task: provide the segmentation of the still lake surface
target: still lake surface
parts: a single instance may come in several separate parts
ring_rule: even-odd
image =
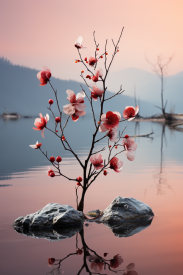
[[[76,255],[76,244],[81,249],[83,245],[79,234],[57,241],[51,241],[41,238],[34,238],[16,232],[12,225],[13,221],[20,216],[36,212],[50,202],[66,204],[76,207],[75,198],[75,184],[61,177],[49,178],[45,172],[50,165],[39,150],[33,150],[27,145],[34,144],[37,140],[42,143],[42,150],[48,152],[48,156],[55,156],[60,155],[63,159],[62,164],[64,173],[72,178],[83,175],[81,169],[73,157],[64,150],[53,134],[45,130],[45,139],[41,138],[41,133],[32,129],[34,121],[33,119],[21,119],[14,121],[0,119],[1,162],[0,167],[0,275],[17,274],[21,275],[62,274],[72,275],[77,274],[81,271],[81,274],[124,274],[126,266],[131,263],[135,264],[134,271],[127,271],[127,275],[162,275],[183,274],[183,151],[182,146],[183,132],[172,131],[158,123],[148,122],[130,122],[120,125],[121,130],[127,125],[125,134],[134,135],[150,133],[153,129],[154,133],[151,138],[136,138],[137,147],[135,161],[129,162],[123,153],[119,158],[124,162],[121,174],[110,171],[106,177],[102,175],[93,183],[86,194],[85,205],[85,212],[95,209],[104,210],[116,196],[132,197],[144,202],[150,206],[155,214],[151,224],[140,232],[128,237],[120,237],[114,234],[109,228],[102,224],[90,223],[89,226],[84,225],[83,230],[85,244],[90,255],[99,255],[96,259],[85,259],[83,255]],[[87,155],[91,141],[92,127],[92,118],[81,118],[75,123],[70,121],[65,133],[74,149],[83,161]],[[110,261],[118,253],[124,261],[114,268],[110,265]],[[59,269],[56,265],[48,266],[48,258],[63,259]],[[107,145],[107,139],[96,146],[96,151]],[[49,120],[48,127],[52,128],[54,120]],[[81,269],[84,263],[88,270]],[[103,151],[102,155],[106,158],[107,152]],[[104,253],[109,253],[105,258]],[[103,134],[99,134],[99,139]]]

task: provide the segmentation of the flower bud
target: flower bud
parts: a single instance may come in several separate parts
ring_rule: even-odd
[[[108,174],[106,170],[104,170],[103,173],[103,175],[107,176],[106,175]]]
[[[125,138],[129,138],[129,135],[125,135]]]
[[[55,258],[49,258],[48,260],[48,264],[51,265],[55,262]]]
[[[62,137],[62,141],[65,141],[65,137],[63,135]]]
[[[55,161],[55,157],[53,156],[51,156],[50,159],[51,162],[54,162]]]
[[[52,105],[54,101],[51,99],[50,98],[48,102],[51,106]]]
[[[79,256],[80,255],[82,254],[82,250],[78,248],[77,248],[76,252]]]
[[[59,156],[57,156],[56,160],[58,163],[62,161],[62,158]]]
[[[56,123],[60,123],[61,121],[60,117],[56,117],[55,119]]]
[[[78,176],[80,177],[77,177],[77,181],[80,182],[82,181],[82,177]]]
[[[50,177],[55,177],[55,173],[53,172],[51,172],[50,175]]]

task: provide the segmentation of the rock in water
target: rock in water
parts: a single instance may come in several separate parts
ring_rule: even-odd
[[[154,216],[154,214],[151,208],[146,204],[140,201],[133,198],[125,198],[118,196],[120,197],[115,198],[111,203],[104,211],[104,213],[100,220],[102,222],[106,222],[110,223],[121,222],[127,220],[150,219],[149,218]]]
[[[55,203],[49,203],[42,209],[36,212],[37,213],[30,214],[24,217],[20,217],[16,219],[13,225],[14,227],[33,228],[41,228],[52,227],[73,226],[83,224],[84,218],[84,214],[80,211],[75,210],[74,208],[68,205],[62,205]]]

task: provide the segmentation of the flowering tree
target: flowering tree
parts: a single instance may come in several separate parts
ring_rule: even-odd
[[[119,95],[123,92],[122,88],[112,96],[108,98],[105,97],[106,89],[106,80],[112,63],[119,50],[119,43],[123,32],[123,28],[116,44],[112,41],[114,48],[111,60],[107,63],[107,41],[106,39],[105,49],[103,53],[99,55],[99,45],[96,41],[94,31],[94,42],[96,47],[94,56],[83,58],[81,54],[83,38],[80,35],[74,45],[78,52],[80,58],[75,61],[76,63],[81,62],[87,71],[88,73],[84,78],[84,71],[81,71],[81,76],[88,88],[88,92],[84,90],[81,85],[82,91],[76,95],[71,89],[66,91],[69,104],[65,105],[62,112],[58,100],[57,92],[53,87],[50,80],[51,76],[51,73],[49,69],[45,67],[37,75],[41,86],[49,84],[53,90],[60,117],[56,117],[50,106],[54,103],[52,98],[48,101],[49,105],[48,109],[55,119],[55,129],[52,130],[46,126],[50,118],[48,114],[44,117],[40,113],[40,118],[36,118],[34,125],[36,126],[35,130],[40,130],[43,138],[45,129],[50,131],[59,138],[65,150],[71,152],[83,169],[83,177],[76,175],[76,178],[72,179],[62,173],[60,167],[62,159],[59,155],[56,159],[56,161],[54,156],[48,157],[47,153],[44,153],[41,148],[42,144],[37,142],[35,145],[29,145],[34,149],[39,149],[43,154],[51,163],[54,168],[48,170],[48,176],[52,177],[61,176],[76,183],[75,187],[76,191],[77,209],[82,212],[84,208],[84,200],[86,192],[91,185],[102,172],[106,177],[107,173],[107,169],[111,169],[118,173],[122,171],[123,162],[119,160],[116,156],[124,151],[128,160],[133,161],[134,159],[134,151],[136,150],[137,146],[133,139],[127,135],[123,136],[124,129],[118,136],[118,127],[122,121],[134,119],[140,108],[138,107],[127,106],[123,112],[123,119],[121,119],[121,113],[114,111],[108,111],[105,115],[103,112],[105,101],[110,100],[114,97]],[[84,163],[82,163],[78,156],[73,150],[64,133],[66,127],[70,118],[76,123],[80,116],[84,116],[86,114],[84,101],[86,97],[90,104],[92,112],[95,128],[90,149]],[[100,153],[106,149],[104,148],[94,153],[94,146],[104,138],[108,138],[108,158],[104,160]],[[100,101],[100,115],[97,123],[96,115],[92,104],[99,99]],[[82,187],[82,194],[80,200],[78,201],[77,188]],[[68,116],[65,125],[63,125],[62,118],[63,111]],[[105,72],[97,65],[104,59],[104,64]],[[122,149],[119,153],[114,153],[114,149],[118,148],[120,145]],[[97,87],[97,82],[102,82],[102,90]],[[99,132],[104,133],[102,137],[98,139],[96,137]],[[57,126],[59,126],[61,133],[58,133]],[[89,86],[88,80],[93,81]]]

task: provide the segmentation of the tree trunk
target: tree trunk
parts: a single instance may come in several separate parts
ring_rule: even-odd
[[[84,207],[84,199],[86,191],[85,185],[84,187],[83,185],[83,189],[81,198],[79,203],[77,207],[78,212],[79,211],[82,211],[83,213]]]

